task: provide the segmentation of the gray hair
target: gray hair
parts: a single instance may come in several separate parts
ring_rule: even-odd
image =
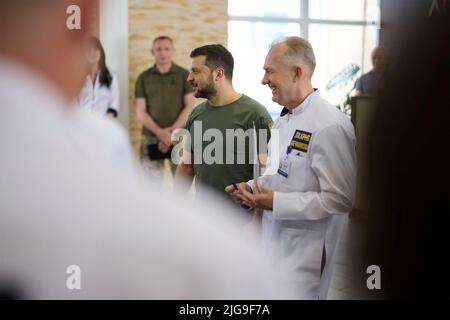
[[[313,49],[310,43],[306,40],[300,37],[294,36],[289,36],[276,41],[271,44],[271,48],[279,44],[286,44],[287,48],[286,52],[283,54],[282,59],[284,63],[288,65],[292,65],[300,60],[305,63],[309,69],[309,74],[311,78],[315,69],[316,65],[315,57]]]

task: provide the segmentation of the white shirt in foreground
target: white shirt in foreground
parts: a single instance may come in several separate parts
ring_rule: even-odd
[[[110,160],[116,151],[92,130],[78,109],[67,110],[65,101],[45,79],[23,68],[0,61],[0,144],[2,152],[0,161],[0,287],[7,282],[18,291],[19,297],[34,299],[268,299],[292,297],[270,275],[269,268],[256,249],[240,239],[232,224],[221,219],[219,224],[205,215],[209,212],[231,214],[212,199],[213,205],[204,203],[200,209],[182,198],[164,195],[155,187],[143,183],[127,170],[120,170],[116,162]],[[68,290],[68,266],[77,265],[81,271],[81,289]]]

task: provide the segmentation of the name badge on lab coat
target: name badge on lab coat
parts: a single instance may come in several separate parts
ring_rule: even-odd
[[[289,176],[289,171],[291,166],[291,162],[288,157],[289,153],[292,151],[292,147],[289,146],[286,153],[285,157],[281,160],[279,165],[278,174],[279,174],[286,178]]]

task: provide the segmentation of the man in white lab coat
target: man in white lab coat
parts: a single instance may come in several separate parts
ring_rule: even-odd
[[[263,246],[276,262],[279,271],[285,275],[286,284],[295,288],[298,297],[307,299],[326,298],[337,244],[343,222],[354,203],[356,164],[354,128],[347,117],[323,99],[317,90],[312,87],[311,80],[315,66],[315,59],[312,47],[306,40],[298,37],[289,37],[272,45],[264,64],[265,73],[262,83],[272,90],[272,100],[285,107],[281,115],[274,123],[272,137],[269,148],[269,157],[267,169],[263,176],[254,181],[239,184],[236,192],[231,185],[225,189],[239,202],[263,210],[262,225],[262,238]]]
[[[207,204],[202,204],[202,208],[195,208],[185,200],[164,195],[154,186],[144,184],[130,170],[130,147],[125,134],[106,119],[95,119],[70,106],[84,79],[82,67],[84,30],[68,30],[65,24],[66,8],[73,3],[81,4],[83,15],[89,16],[91,0],[0,1],[0,29],[3,33],[0,45],[0,277],[0,297],[38,299],[249,299],[289,297],[267,275],[264,261],[259,258],[255,250],[228,231],[227,225],[214,223],[202,214],[208,211],[227,211],[215,202],[214,210]],[[116,139],[105,144],[105,129]]]

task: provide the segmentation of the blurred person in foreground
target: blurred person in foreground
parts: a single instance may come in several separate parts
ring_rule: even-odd
[[[413,12],[403,15],[398,23],[417,27],[405,29],[397,35],[400,45],[394,54],[396,63],[386,72],[384,85],[380,89],[375,113],[371,121],[370,138],[368,153],[370,208],[366,236],[361,240],[363,260],[355,261],[361,273],[365,273],[368,266],[375,265],[380,268],[381,289],[368,290],[364,282],[361,289],[375,298],[392,299],[446,299],[450,298],[450,159],[449,110],[450,76],[450,22],[449,11],[442,10],[429,16],[417,16]]]
[[[267,54],[264,66],[265,73],[261,83],[271,88],[273,101],[284,107],[279,118],[274,123],[273,130],[277,135],[273,134],[269,144],[268,166],[264,175],[254,180],[237,184],[239,190],[230,185],[225,189],[238,202],[248,206],[263,210],[262,223],[262,245],[281,273],[291,270],[285,276],[285,285],[294,289],[298,298],[307,299],[326,298],[334,264],[337,244],[339,240],[343,224],[353,206],[355,189],[356,164],[354,128],[348,118],[321,97],[319,91],[313,88],[311,81],[316,64],[313,49],[309,42],[299,37],[288,37],[274,43]]]
[[[66,8],[75,1],[57,0],[0,1],[0,27],[3,33],[0,45],[0,144],[2,151],[0,163],[0,293],[3,297],[37,299],[76,299],[81,298],[120,299],[192,299],[245,298],[252,299],[289,297],[285,290],[279,290],[274,279],[268,276],[264,261],[259,258],[255,250],[228,232],[227,223],[218,226],[203,215],[210,207],[206,202],[201,211],[180,198],[174,199],[159,194],[156,187],[145,185],[127,170],[118,170],[113,155],[118,150],[104,143],[104,136],[93,129],[101,126],[117,132],[117,136],[126,137],[111,121],[97,117],[96,126],[87,126],[86,114],[69,104],[77,95],[84,80],[83,56],[86,27],[71,31],[66,28]],[[74,266],[78,268],[80,290],[72,289],[70,276]],[[76,2],[82,9],[82,15],[89,16],[92,2],[80,0]],[[124,142],[122,151],[126,153],[130,145]],[[227,210],[216,204],[213,211]]]

